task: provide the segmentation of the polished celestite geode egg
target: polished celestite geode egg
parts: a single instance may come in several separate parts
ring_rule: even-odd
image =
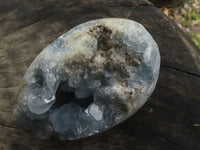
[[[15,119],[22,128],[29,131],[42,138],[46,139],[52,136],[58,136],[61,140],[73,139],[77,139],[93,135],[106,130],[120,123],[136,112],[146,101],[153,91],[155,87],[158,78],[160,65],[160,57],[158,47],[154,40],[141,24],[131,20],[115,18],[107,18],[103,19],[94,20],[78,25],[69,31],[61,36],[44,49],[35,59],[25,73],[23,80],[23,84],[20,89],[18,96],[18,102],[14,112]]]

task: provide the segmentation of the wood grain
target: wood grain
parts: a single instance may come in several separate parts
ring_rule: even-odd
[[[184,6],[182,5],[188,0],[149,0],[152,2],[157,6],[160,7],[164,7],[171,8],[180,6]]]
[[[67,149],[76,150],[108,150],[168,150],[200,150],[200,127],[194,124],[200,124],[200,51],[194,44],[189,37],[182,32],[179,28],[152,4],[145,0],[117,0],[113,1],[99,0],[42,0],[0,0],[0,150],[63,150]],[[121,124],[99,135],[80,140],[63,142],[53,139],[45,141],[38,139],[27,133],[19,129],[13,124],[12,117],[12,113],[13,107],[16,101],[15,96],[22,77],[27,68],[38,53],[60,35],[66,32],[71,28],[81,23],[94,19],[107,17],[116,17],[132,19],[143,24],[157,42],[160,50],[162,62],[159,80],[156,88],[153,94],[147,103],[137,113]]]

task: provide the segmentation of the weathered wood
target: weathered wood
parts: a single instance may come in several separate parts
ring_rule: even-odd
[[[169,8],[181,6],[183,5],[185,1],[188,1],[186,0],[149,0],[157,6],[160,7],[169,7]]]
[[[47,0],[43,1],[27,0],[0,0],[0,134],[0,150],[62,150],[66,149],[79,150],[97,149],[142,150],[184,150],[200,150],[200,127],[197,126],[200,122],[200,51],[188,37],[170,20],[152,4],[144,0],[115,0],[117,1],[87,0],[82,1],[74,0]],[[144,25],[158,43],[162,60],[159,80],[155,91],[149,100],[142,109],[122,124],[114,128],[99,135],[80,140],[63,142],[53,139],[45,141],[35,138],[29,134],[16,128],[11,119],[13,106],[16,100],[15,95],[21,79],[25,71],[37,54],[51,42],[74,26],[89,20],[107,17],[115,17],[128,18],[139,22]]]

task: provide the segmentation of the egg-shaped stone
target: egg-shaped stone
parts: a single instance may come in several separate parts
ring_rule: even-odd
[[[57,136],[63,140],[78,139],[102,132],[120,123],[135,113],[147,100],[153,91],[155,87],[158,78],[160,65],[160,56],[157,44],[145,28],[140,24],[132,20],[116,18],[106,18],[91,21],[81,24],[73,28],[61,36],[41,51],[27,70],[23,78],[23,83],[19,91],[18,98],[18,102],[14,111],[14,115],[17,122],[23,129],[28,130],[41,138],[46,139],[52,136]]]

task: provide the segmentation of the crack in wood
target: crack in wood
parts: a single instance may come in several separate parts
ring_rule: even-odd
[[[1,123],[0,122],[0,126],[1,126],[14,129],[16,130],[20,130],[20,129],[14,126],[9,125]]]
[[[179,68],[174,67],[167,65],[161,65],[161,67],[170,69],[184,73],[191,75],[195,77],[196,77],[200,78],[200,75],[194,73],[188,72],[190,71],[183,70]]]

